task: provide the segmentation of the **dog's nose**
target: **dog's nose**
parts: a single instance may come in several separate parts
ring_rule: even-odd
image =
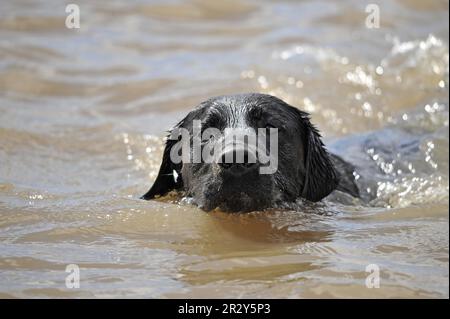
[[[222,169],[228,172],[236,173],[237,174],[246,172],[255,168],[258,166],[255,156],[251,152],[240,150],[233,149],[223,153],[218,164]]]

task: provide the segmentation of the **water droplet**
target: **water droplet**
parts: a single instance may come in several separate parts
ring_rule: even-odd
[[[376,74],[381,75],[384,73],[384,70],[382,66],[378,66],[376,69]]]

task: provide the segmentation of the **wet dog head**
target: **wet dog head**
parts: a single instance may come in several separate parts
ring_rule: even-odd
[[[301,111],[272,96],[263,94],[243,94],[215,97],[202,103],[192,111],[172,129],[167,141],[159,173],[152,187],[142,198],[151,199],[175,189],[183,189],[191,197],[198,206],[207,211],[217,208],[231,212],[259,210],[273,206],[279,202],[293,201],[299,197],[315,202],[326,196],[337,187],[338,177],[330,158],[322,143],[319,133],[311,124],[307,113]]]

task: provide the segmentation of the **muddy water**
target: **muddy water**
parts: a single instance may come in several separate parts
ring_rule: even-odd
[[[61,1],[7,1],[0,1],[0,297],[290,297],[448,297],[448,262],[449,258],[448,105],[448,1],[380,1],[381,22],[379,29],[367,29],[364,1],[209,1],[203,0],[78,2],[81,10],[81,29],[65,29],[65,7]],[[315,205],[299,204],[289,209],[237,215],[205,213],[175,197],[146,203],[138,199],[153,182],[160,162],[163,132],[195,105],[210,96],[250,91],[274,94],[307,111],[322,132],[330,148],[360,167],[361,184],[377,197],[367,204],[336,194]],[[80,289],[67,289],[65,284],[67,264],[77,264],[80,269]],[[380,269],[380,288],[366,288],[366,267],[372,263]]]

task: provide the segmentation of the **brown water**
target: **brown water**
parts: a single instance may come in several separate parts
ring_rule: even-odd
[[[365,28],[365,1],[211,1],[205,0],[77,2],[81,10],[81,30],[65,29],[65,7],[62,1],[0,1],[0,297],[344,297],[449,297],[448,114],[449,57],[448,48],[448,1],[380,1],[381,28]],[[299,205],[291,210],[274,210],[241,215],[206,213],[175,197],[147,203],[138,199],[151,185],[160,163],[163,132],[199,102],[213,95],[253,91],[272,93],[309,112],[328,142],[329,148],[361,167],[361,174],[377,198],[367,205],[335,195],[316,205]],[[65,287],[65,266],[72,263],[80,266],[81,288],[72,290]],[[380,288],[367,289],[365,268],[371,263],[380,266]]]

